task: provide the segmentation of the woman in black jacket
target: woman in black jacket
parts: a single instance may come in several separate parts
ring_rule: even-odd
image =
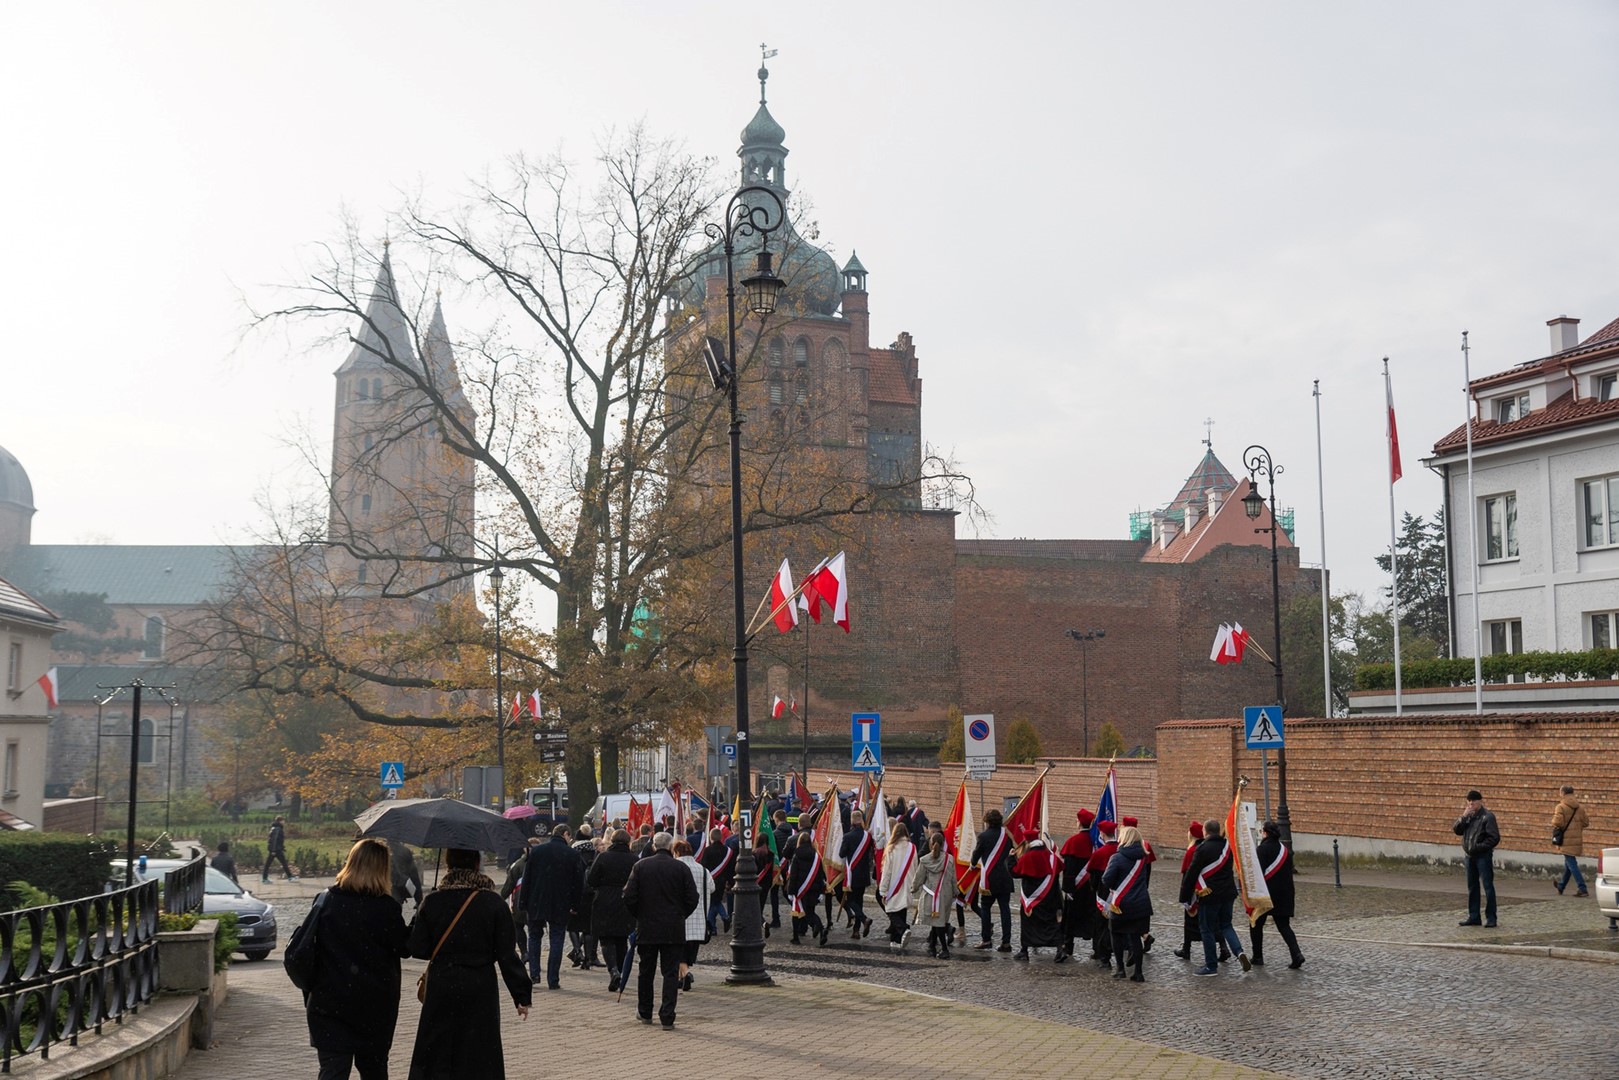
[[[1101,887],[1105,892],[1115,959],[1117,963],[1116,979],[1126,977],[1126,958],[1135,971],[1129,975],[1132,981],[1142,982],[1143,935],[1148,931],[1153,910],[1149,893],[1152,860],[1146,858],[1146,849],[1136,828],[1127,826],[1119,830],[1119,848],[1110,859],[1102,877]]]
[[[792,913],[792,942],[797,945],[804,934],[818,938],[820,945],[825,946],[830,928],[823,923],[815,908],[824,888],[825,874],[810,833],[801,831],[789,863],[787,877],[788,895]]]
[[[1268,819],[1262,826],[1263,838],[1258,845],[1257,854],[1273,906],[1254,922],[1251,933],[1253,965],[1263,966],[1262,930],[1266,919],[1272,920],[1289,949],[1291,961],[1289,967],[1296,970],[1304,964],[1304,958],[1290,924],[1295,912],[1294,862],[1291,847],[1283,842],[1279,825]]]
[[[312,930],[317,957],[317,977],[305,1004],[311,1044],[318,1052],[320,1080],[345,1080],[356,1065],[362,1080],[386,1080],[388,1059],[396,1025],[401,987],[400,958],[407,954],[408,931],[399,906],[391,897],[390,854],[385,841],[364,838],[353,846],[334,886],[323,894]]]
[[[592,931],[592,895],[588,880],[588,871],[599,853],[589,823],[583,823],[578,828],[579,838],[571,847],[579,855],[585,871],[585,884],[577,908],[568,916],[567,927],[571,945],[570,959],[574,966],[587,970],[601,963],[598,953],[598,942]]]
[[[619,992],[628,936],[635,928],[635,921],[624,905],[622,891],[638,858],[629,849],[630,837],[626,830],[618,829],[612,835],[609,847],[597,855],[586,875],[586,885],[592,892],[590,911],[591,931],[601,948],[604,961],[610,972],[609,993]]]

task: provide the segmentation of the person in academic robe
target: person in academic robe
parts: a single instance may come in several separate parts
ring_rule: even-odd
[[[1067,839],[1059,853],[1063,863],[1062,886],[1064,897],[1063,920],[1063,954],[1072,958],[1076,938],[1092,939],[1097,913],[1095,902],[1095,884],[1088,865],[1092,850],[1090,827],[1096,816],[1088,809],[1081,808],[1077,816],[1079,830]]]
[[[1290,953],[1290,968],[1295,970],[1303,966],[1305,960],[1290,924],[1295,912],[1295,892],[1293,855],[1290,845],[1284,843],[1278,822],[1268,820],[1262,824],[1262,838],[1256,851],[1272,902],[1272,908],[1260,915],[1251,930],[1252,965],[1263,966],[1262,934],[1265,921],[1273,921]]]
[[[1114,978],[1125,978],[1127,964],[1135,970],[1128,977],[1134,982],[1143,982],[1142,959],[1144,954],[1143,937],[1149,930],[1152,907],[1149,892],[1152,860],[1147,857],[1147,850],[1137,829],[1129,826],[1119,829],[1117,852],[1112,855],[1101,879],[1102,887],[1106,892],[1113,949],[1118,968]]]
[[[1113,967],[1113,951],[1110,922],[1106,908],[1106,895],[1101,886],[1101,878],[1118,846],[1116,838],[1117,826],[1113,821],[1103,820],[1096,823],[1099,843],[1095,845],[1087,865],[1096,891],[1094,903],[1098,913],[1097,920],[1093,925],[1092,956],[1099,966]]]
[[[816,905],[824,885],[824,871],[819,853],[815,849],[810,832],[800,832],[788,866],[787,883],[793,936],[792,943],[798,944],[805,935],[817,938],[820,945],[825,946],[829,929],[817,913]]]
[[[993,908],[998,902],[1001,916],[1001,943],[996,951],[1010,953],[1011,922],[1010,903],[1014,882],[1011,867],[1012,839],[1003,825],[1004,820],[1000,811],[991,809],[984,815],[985,829],[979,834],[972,856],[972,865],[979,869],[979,911],[981,919],[981,942],[975,947],[980,950],[993,949]]]
[[[874,842],[865,828],[864,817],[861,811],[855,809],[851,812],[849,828],[843,839],[838,855],[845,869],[843,884],[844,892],[844,905],[851,915],[853,922],[852,937],[868,936],[873,922],[864,913],[864,893],[872,883],[875,860]]]
[[[912,886],[912,895],[917,902],[914,926],[929,928],[927,953],[942,959],[950,959],[951,928],[950,921],[956,891],[955,862],[949,851],[942,830],[932,830],[927,841],[927,852],[919,858],[917,871]]]
[[[1031,831],[1021,835],[1021,852],[1013,866],[1013,874],[1017,881],[1016,897],[1020,918],[1020,949],[1014,960],[1029,961],[1031,949],[1053,948],[1059,963],[1065,959],[1062,920],[1063,899],[1060,885],[1063,866],[1061,857],[1050,850],[1043,837]]]
[[[912,889],[917,871],[918,854],[914,844],[910,841],[908,828],[904,821],[896,821],[891,825],[878,885],[878,899],[889,918],[888,936],[891,950],[897,952],[901,950],[909,936],[907,917],[910,909]]]

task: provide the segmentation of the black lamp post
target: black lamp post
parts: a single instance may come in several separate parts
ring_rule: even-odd
[[[1267,500],[1258,492],[1257,477],[1262,476],[1268,481],[1271,524],[1269,528],[1255,528],[1256,532],[1270,532],[1274,641],[1272,663],[1274,671],[1276,704],[1285,711],[1285,704],[1279,599],[1279,571],[1277,534],[1280,528],[1275,499],[1275,478],[1285,470],[1275,463],[1268,450],[1256,444],[1245,449],[1243,462],[1250,474],[1250,492],[1242,499],[1246,515],[1252,520],[1257,520],[1265,509]],[[1287,793],[1287,766],[1285,745],[1277,749],[1279,796],[1276,820],[1285,842],[1291,844],[1291,829]]]
[[[507,722],[503,692],[503,666],[501,586],[504,575],[499,562],[498,540],[495,554],[496,562],[490,573],[495,596],[495,636],[496,692],[495,716],[497,723],[497,765],[500,775],[499,810],[504,813],[506,806],[506,790],[504,745]]]
[[[762,316],[773,313],[783,281],[772,272],[772,256],[766,245],[768,235],[785,223],[783,199],[767,186],[747,185],[730,198],[723,224],[710,224],[704,229],[709,237],[722,241],[726,264],[727,336],[726,342],[706,336],[704,358],[715,388],[728,393],[734,622],[734,667],[737,762],[742,805],[750,809],[753,803],[749,757],[748,644],[745,607],[740,444],[741,420],[738,409],[738,378],[734,259],[736,238],[758,235],[761,243],[753,275],[742,282],[749,310]],[[764,984],[772,981],[765,969],[763,924],[752,838],[759,823],[750,821],[739,833],[733,920],[732,961],[728,984]]]
[[[1105,638],[1105,630],[1080,631],[1073,629],[1069,629],[1064,633],[1079,645],[1082,658],[1082,715],[1084,750],[1084,756],[1090,757],[1090,746],[1088,720],[1088,677],[1087,644]]]

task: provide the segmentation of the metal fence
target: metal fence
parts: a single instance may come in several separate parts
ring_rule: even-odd
[[[168,914],[182,914],[202,911],[206,882],[206,859],[200,856],[182,866],[165,873],[161,898],[164,912]]]
[[[159,882],[154,879],[96,896],[0,914],[0,1072],[10,1072],[11,1058],[36,1052],[46,1060],[52,1045],[63,1042],[76,1045],[79,1035],[90,1030],[100,1034],[104,1022],[117,1022],[150,1001],[156,990]],[[200,907],[201,871],[194,887],[188,879],[178,884],[182,890],[196,889]],[[189,874],[189,865],[170,876]]]

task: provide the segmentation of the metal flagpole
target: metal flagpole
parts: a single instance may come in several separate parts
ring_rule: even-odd
[[[1331,717],[1334,710],[1331,686],[1329,595],[1326,547],[1324,476],[1319,379],[1314,381],[1313,396],[1315,400],[1316,426],[1318,458],[1318,492],[1321,553],[1322,627],[1322,652],[1324,689],[1323,716]]]
[[[1469,526],[1473,616],[1475,691],[1475,712],[1483,713],[1482,677],[1482,627],[1480,597],[1480,576],[1477,539],[1478,517],[1475,507],[1473,439],[1472,430],[1474,407],[1471,393],[1469,333],[1463,330],[1461,350],[1464,360],[1464,385],[1463,390],[1466,407],[1465,421],[1468,487],[1467,511],[1469,515]],[[1447,522],[1447,527],[1455,527]]]
[[[804,699],[800,716],[803,736],[802,771],[807,786],[808,780],[809,735],[808,709],[810,657],[810,623],[806,611],[803,621],[805,637],[804,666]]]
[[[1392,389],[1388,358],[1384,357],[1383,362],[1388,413],[1386,417],[1388,450],[1389,504],[1391,539],[1391,618],[1393,637],[1393,652],[1395,676],[1395,712],[1396,716],[1403,715],[1401,658],[1399,628],[1399,616],[1397,536],[1394,489],[1394,441]]]

